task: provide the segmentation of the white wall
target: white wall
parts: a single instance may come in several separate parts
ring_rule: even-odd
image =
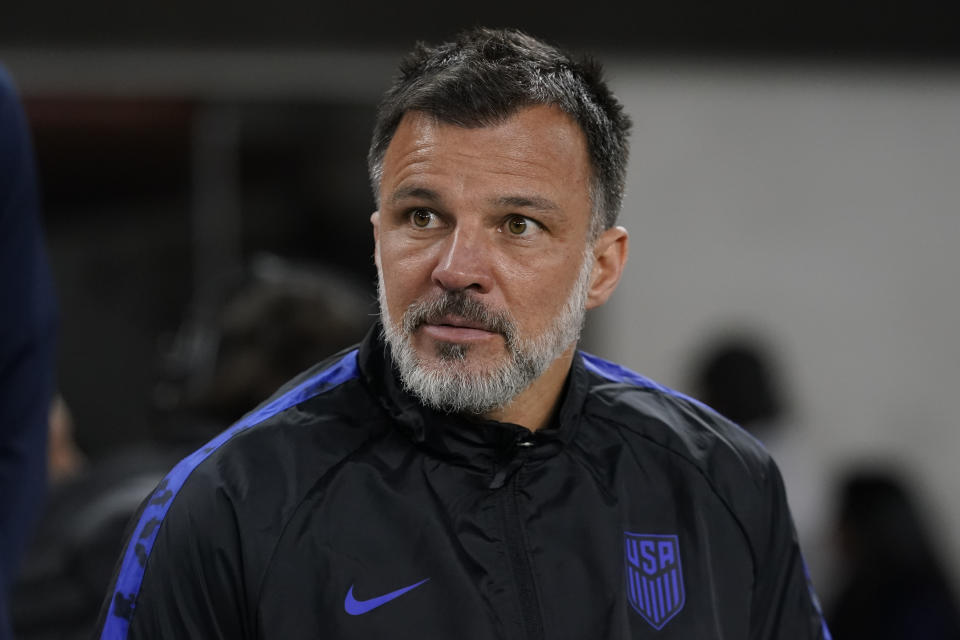
[[[711,66],[663,62],[613,65],[610,78],[636,123],[623,224],[631,231],[631,256],[623,283],[608,307],[595,313],[592,348],[666,384],[685,389],[690,359],[710,331],[745,324],[777,344],[796,401],[822,466],[831,471],[865,456],[889,458],[918,470],[920,487],[931,491],[955,559],[960,560],[960,287],[960,129],[960,72],[942,70]]]

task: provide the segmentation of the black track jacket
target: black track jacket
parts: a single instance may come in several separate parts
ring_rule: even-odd
[[[779,473],[769,456],[750,436],[709,409],[617,365],[580,352],[575,356],[555,426],[533,433],[517,425],[477,421],[430,411],[401,389],[376,326],[362,345],[318,364],[172,470],[143,505],[101,615],[99,638],[389,640],[808,639],[830,638],[807,580]]]

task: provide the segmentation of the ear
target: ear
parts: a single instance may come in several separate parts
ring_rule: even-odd
[[[371,214],[370,219],[373,229],[373,233],[375,245],[374,255],[375,263],[379,268],[379,211],[376,211]]]
[[[594,264],[591,276],[591,282],[587,297],[586,308],[591,309],[603,305],[617,287],[627,261],[629,250],[628,232],[625,228],[618,226],[605,230],[597,240],[594,246]]]

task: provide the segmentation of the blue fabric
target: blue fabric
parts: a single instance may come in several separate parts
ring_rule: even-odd
[[[357,350],[353,350],[332,365],[306,380],[283,395],[255,410],[179,463],[158,486],[147,503],[135,528],[125,551],[101,637],[103,639],[123,639],[127,637],[130,612],[117,610],[118,603],[135,603],[143,578],[146,564],[163,520],[178,493],[190,475],[204,460],[235,435],[311,398],[358,376]]]
[[[592,372],[613,382],[631,384],[644,389],[656,390],[672,396],[680,398],[702,406],[700,401],[664,386],[616,363],[608,361],[594,355],[581,351],[579,351],[587,370]]]
[[[42,508],[46,484],[46,447],[49,407],[54,385],[55,347],[54,343],[55,309],[53,286],[43,245],[33,153],[25,117],[9,74],[0,66],[0,639],[12,637],[6,606],[7,595],[16,576],[20,557],[30,531]]]

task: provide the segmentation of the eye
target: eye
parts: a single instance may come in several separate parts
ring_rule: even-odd
[[[511,235],[516,236],[528,236],[540,229],[540,225],[535,221],[523,216],[517,215],[512,215],[507,219],[503,228]]]
[[[427,209],[418,208],[411,211],[409,215],[412,225],[418,228],[425,229],[435,225],[437,217],[435,213]]]

